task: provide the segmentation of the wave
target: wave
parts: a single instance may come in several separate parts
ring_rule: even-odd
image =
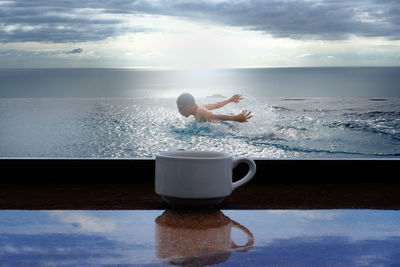
[[[388,99],[384,98],[371,98],[368,100],[373,101],[388,101]]]
[[[309,148],[300,146],[283,144],[279,143],[263,142],[259,142],[255,141],[253,144],[261,145],[266,146],[270,146],[276,148],[277,148],[286,152],[295,152],[304,153],[310,157],[312,157],[312,154],[322,154],[337,155],[335,156],[342,155],[350,156],[365,157],[399,157],[400,153],[367,153],[352,151],[331,150],[325,149],[313,148]]]
[[[307,113],[323,113],[321,114],[332,112],[337,112],[342,110],[338,109],[333,109],[315,108],[307,108],[299,109],[291,108],[280,106],[271,106],[271,109],[276,112],[289,113],[291,112],[296,113],[302,112]],[[350,110],[352,110],[351,108]]]
[[[380,118],[378,119],[393,120],[400,119],[400,112],[398,111],[370,111],[366,112],[361,112],[345,113],[343,114],[344,116],[361,118],[362,119],[375,119]]]
[[[278,106],[272,106],[271,108],[276,111],[292,111],[295,110],[290,108]]]
[[[394,111],[371,111],[369,112],[359,113],[361,112],[347,113],[343,114],[343,120],[332,122],[326,125],[331,128],[342,128],[370,133],[383,135],[387,136],[396,140],[400,140],[400,112]]]

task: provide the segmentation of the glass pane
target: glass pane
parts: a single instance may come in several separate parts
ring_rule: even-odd
[[[23,266],[27,265],[40,266],[54,265],[61,266],[106,266],[125,265],[158,266],[174,265],[183,266],[208,266],[218,264],[218,266],[263,266],[267,265],[280,266],[330,266],[334,265],[353,266],[365,265],[370,266],[391,266],[400,260],[398,250],[400,243],[400,217],[398,211],[389,210],[216,210],[205,212],[180,212],[169,210],[100,211],[96,210],[1,210],[0,215],[0,255],[4,266]]]

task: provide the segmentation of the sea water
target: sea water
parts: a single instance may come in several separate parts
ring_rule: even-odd
[[[102,69],[20,70],[0,70],[0,157],[91,158],[153,158],[156,152],[171,150],[208,150],[229,152],[236,156],[249,156],[255,158],[333,158],[400,157],[400,91],[398,83],[400,68],[323,68],[312,69],[200,70],[195,71]],[[180,115],[176,107],[176,97],[183,92],[193,93],[198,104],[215,103],[223,99],[208,97],[213,94],[221,94],[227,97],[239,92],[245,98],[237,104],[232,103],[212,112],[224,114],[237,114],[244,109],[251,111],[253,116],[247,123],[221,121],[214,123],[197,123],[193,117],[185,118]]]

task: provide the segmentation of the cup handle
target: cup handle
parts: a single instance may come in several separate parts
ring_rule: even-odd
[[[252,179],[256,172],[256,166],[255,162],[251,159],[245,157],[241,157],[233,160],[233,168],[234,168],[240,163],[245,163],[249,166],[249,170],[247,174],[241,179],[237,181],[232,184],[232,190],[234,190],[238,187],[246,183]]]
[[[244,232],[247,236],[248,240],[246,244],[241,246],[237,245],[232,241],[231,242],[231,248],[238,252],[246,252],[252,248],[254,244],[254,237],[253,235],[247,228],[232,220],[231,219],[232,225],[232,226]]]

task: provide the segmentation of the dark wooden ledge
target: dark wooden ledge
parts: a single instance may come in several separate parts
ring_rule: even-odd
[[[280,185],[261,186],[247,185],[234,191],[218,208],[223,209],[360,209],[400,209],[400,184],[377,184],[351,185],[335,184],[323,185],[319,184],[297,185]],[[0,186],[0,209],[111,209],[167,209],[168,207],[154,191],[154,187],[147,185],[70,185],[48,185],[42,186],[10,185]]]
[[[2,174],[0,182],[0,209],[164,209],[168,208],[154,191],[154,160],[137,160],[57,159],[1,159],[0,164]],[[400,160],[371,160],[361,159],[359,160],[256,160],[257,174],[251,182],[233,192],[218,208],[223,209],[328,209],[351,208],[388,209],[400,209],[400,183],[396,179]],[[239,165],[234,172],[235,180],[243,175],[247,170],[245,165]]]

